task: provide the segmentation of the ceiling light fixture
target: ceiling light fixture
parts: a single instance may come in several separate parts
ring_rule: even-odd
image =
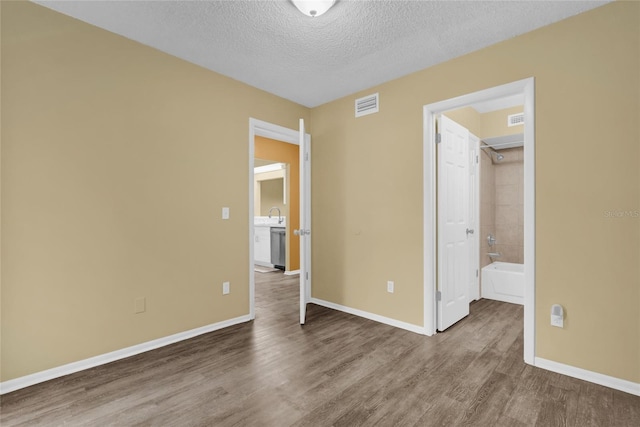
[[[311,17],[316,17],[321,15],[328,11],[334,4],[336,0],[291,0],[298,10],[304,14]]]

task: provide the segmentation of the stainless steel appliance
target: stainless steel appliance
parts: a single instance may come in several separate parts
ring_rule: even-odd
[[[271,232],[270,236],[271,240],[271,264],[273,264],[275,268],[278,268],[284,270],[286,261],[285,242],[286,231],[284,227],[271,227]]]

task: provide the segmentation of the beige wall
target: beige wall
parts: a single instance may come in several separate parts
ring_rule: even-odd
[[[2,382],[15,378],[190,329],[245,315],[249,313],[249,214],[248,193],[249,117],[253,117],[295,129],[300,117],[310,120],[310,110],[39,6],[20,2],[2,2],[2,175],[1,179],[2,213]],[[146,297],[146,313],[134,315],[134,298]],[[231,281],[231,294],[222,297],[221,282]],[[221,221],[221,207],[230,206],[231,220]]]
[[[518,106],[509,108],[480,114],[480,130],[478,136],[481,138],[495,137],[516,134],[524,132],[524,125],[517,125],[509,127],[507,121],[509,115],[521,113],[524,111],[523,106]]]
[[[313,296],[420,326],[423,322],[422,195],[422,106],[532,76],[536,83],[536,356],[639,383],[640,377],[640,219],[632,217],[608,218],[604,212],[616,210],[640,210],[640,157],[639,100],[640,4],[633,2],[615,2],[592,11],[313,109],[313,231]],[[380,94],[380,113],[355,119],[353,112],[353,99],[375,92]],[[564,305],[567,314],[564,330],[549,326],[549,309],[554,302]],[[386,293],[386,280],[396,281],[395,294]]]
[[[484,116],[477,112],[474,108],[470,107],[464,107],[459,109],[448,111],[444,113],[447,117],[466,128],[474,135],[479,137],[482,133],[482,117]]]

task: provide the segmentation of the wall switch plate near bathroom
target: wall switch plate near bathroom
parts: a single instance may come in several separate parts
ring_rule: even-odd
[[[230,282],[223,282],[223,295],[226,295],[230,293]]]
[[[394,293],[394,282],[392,281],[388,281],[387,284],[387,292],[392,293]]]

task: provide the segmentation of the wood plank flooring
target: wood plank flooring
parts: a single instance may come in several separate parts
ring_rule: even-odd
[[[523,364],[522,306],[486,300],[471,304],[471,315],[445,332],[431,338],[310,304],[305,327],[298,324],[298,276],[288,277],[278,273],[256,273],[256,320],[112,363],[1,396],[1,426],[279,426],[566,426],[640,426],[640,398]]]

